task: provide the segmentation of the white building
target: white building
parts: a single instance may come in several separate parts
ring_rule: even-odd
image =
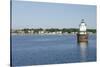
[[[82,21],[80,25],[79,26],[79,34],[87,34],[87,33],[86,30],[87,32],[87,27],[85,26],[87,26],[85,22],[84,23],[84,19],[82,19]]]

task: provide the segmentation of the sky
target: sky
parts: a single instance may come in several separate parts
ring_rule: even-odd
[[[81,23],[81,19],[84,19],[84,21],[87,25],[87,28],[91,28],[95,29],[96,27],[96,6],[94,5],[81,5],[61,3],[51,3],[37,2],[25,1],[21,1],[13,0],[12,3],[12,27],[13,29],[28,28],[78,28],[80,23]]]

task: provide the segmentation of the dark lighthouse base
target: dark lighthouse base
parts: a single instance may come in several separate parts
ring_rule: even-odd
[[[77,37],[77,41],[78,43],[83,42],[88,42],[88,34],[79,34],[78,32]]]

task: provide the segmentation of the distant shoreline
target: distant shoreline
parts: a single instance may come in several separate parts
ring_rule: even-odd
[[[23,35],[21,36],[26,35],[78,35],[76,34],[69,33],[65,34],[31,34],[27,33],[29,34],[25,34],[15,33],[11,33],[12,37],[14,35]],[[90,35],[96,35],[98,33],[87,33]]]
[[[78,28],[61,28],[63,29],[55,28],[48,28],[50,29],[46,28],[48,29],[38,28],[37,29],[31,28],[24,28],[22,29],[11,29],[11,33],[16,34],[22,34],[22,35],[26,34],[24,35],[29,34],[34,34],[45,35],[43,34],[48,35],[56,35],[69,34],[76,34],[80,31],[79,30]],[[96,29],[87,29],[87,31],[89,34],[93,34],[91,33],[95,34],[96,33]]]

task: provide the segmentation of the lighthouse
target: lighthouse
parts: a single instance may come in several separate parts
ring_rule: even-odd
[[[79,26],[79,30],[77,34],[77,41],[80,42],[88,42],[88,38],[87,27],[86,22],[85,24],[84,19],[82,19],[80,25]]]

